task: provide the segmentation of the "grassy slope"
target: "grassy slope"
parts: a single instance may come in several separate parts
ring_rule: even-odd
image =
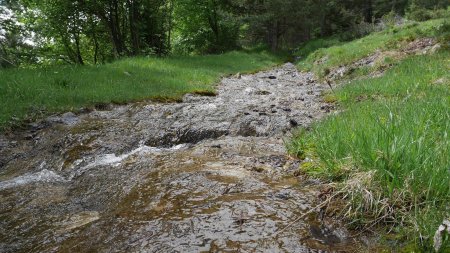
[[[450,52],[445,49],[434,55],[410,57],[391,69],[382,77],[378,78],[353,81],[337,90],[335,96],[344,112],[316,124],[308,131],[302,130],[294,137],[289,145],[290,152],[302,158],[309,157],[312,161],[303,164],[302,169],[311,175],[337,182],[347,199],[344,215],[356,226],[366,227],[381,221],[395,225],[393,231],[422,251],[430,251],[434,233],[444,218],[448,218],[450,198],[450,139],[448,135],[450,131]],[[300,67],[307,67],[319,73],[323,69],[354,61],[371,53],[387,41],[397,41],[405,39],[398,34],[410,36],[412,31],[409,27],[394,34],[387,32],[377,33],[353,42],[319,50],[312,54],[304,61],[299,63]],[[414,37],[434,35],[433,26],[438,28],[442,20],[432,20],[413,27],[427,32],[413,32]],[[314,66],[313,62],[327,54],[330,60],[323,66]],[[450,250],[448,239],[445,250]]]
[[[71,110],[91,106],[97,103],[105,103],[114,102],[119,103],[152,98],[162,98],[177,99],[186,93],[196,91],[214,91],[214,85],[221,76],[233,73],[255,71],[277,64],[279,59],[269,54],[259,53],[233,52],[221,55],[171,57],[167,58],[130,58],[99,66],[69,66],[38,69],[22,69],[0,70],[0,128],[8,125],[13,116],[19,121],[33,116],[44,109],[45,113]]]
[[[438,32],[445,19],[437,19],[419,23],[413,22],[405,24],[403,27],[397,27],[378,32],[350,42],[344,43],[335,38],[325,39],[320,39],[309,42],[300,49],[297,54],[306,58],[298,63],[298,67],[303,70],[312,71],[322,78],[326,70],[335,67],[348,64],[370,55],[379,49],[384,50],[391,49],[395,49],[413,40],[418,37],[432,37]],[[313,64],[318,60],[326,56],[329,59],[321,64]]]

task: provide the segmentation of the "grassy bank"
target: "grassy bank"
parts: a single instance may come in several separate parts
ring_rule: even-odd
[[[434,55],[409,57],[388,70],[383,77],[353,81],[329,94],[327,100],[338,102],[341,112],[314,125],[308,130],[300,129],[291,140],[288,146],[290,153],[304,159],[309,158],[301,165],[301,170],[308,174],[336,184],[336,190],[341,193],[336,201],[341,201],[340,210],[336,210],[341,217],[345,217],[350,225],[363,229],[373,230],[381,224],[391,232],[385,237],[392,242],[392,247],[402,248],[406,252],[432,252],[433,238],[435,232],[444,219],[449,219],[450,207],[450,74],[450,52],[446,47]],[[397,35],[389,39],[383,31],[353,42],[316,51],[298,65],[320,72],[322,68],[328,68],[356,60],[374,51],[382,41],[390,41],[398,39]],[[438,29],[440,20],[434,20],[416,25],[414,29],[426,30],[430,29],[428,33],[413,33],[431,36]],[[328,57],[327,63],[322,66],[314,65],[314,61],[324,56]],[[447,237],[441,252],[449,252],[450,245]],[[410,34],[412,30],[408,29],[397,34]]]
[[[387,29],[380,32],[373,33],[365,37],[349,42],[344,42],[334,37],[327,39],[319,39],[311,41],[302,46],[295,54],[303,58],[297,65],[302,70],[309,71],[313,71],[317,76],[322,77],[332,68],[339,66],[346,65],[368,56],[379,50],[383,51],[399,49],[408,43],[418,38],[429,37],[438,37],[443,40],[448,39],[448,26],[450,25],[446,19],[437,19],[424,22],[408,22],[401,26]],[[320,60],[320,64],[316,63]]]
[[[231,52],[222,55],[200,56],[189,56],[161,58],[133,58],[121,60],[113,63],[97,66],[66,66],[35,69],[20,69],[0,70],[0,128],[10,125],[12,117],[19,122],[23,119],[33,117],[39,114],[72,110],[92,106],[98,103],[121,103],[138,100],[151,99],[178,99],[185,93],[197,91],[201,92],[214,90],[213,84],[217,82],[221,76],[232,73],[256,71],[279,63],[279,59],[274,56],[264,53]]]
[[[310,131],[301,130],[293,139],[289,146],[290,152],[302,158],[312,158],[312,162],[303,163],[302,169],[311,175],[339,183],[338,189],[342,191],[347,201],[345,211],[341,213],[355,226],[367,228],[375,223],[392,224],[394,230],[416,245],[431,246],[434,233],[444,218],[448,218],[450,198],[450,136],[450,52],[443,52],[432,56],[417,56],[406,60],[380,78],[352,82],[336,92],[336,96],[342,107],[343,112],[313,126]]]

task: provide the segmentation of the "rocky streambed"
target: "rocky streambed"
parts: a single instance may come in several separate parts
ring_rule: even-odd
[[[355,238],[338,223],[320,219],[314,211],[297,222],[292,222],[311,210],[316,203],[317,185],[313,182],[295,177],[299,162],[288,157],[282,140],[293,128],[308,125],[329,113],[329,106],[321,102],[321,92],[328,87],[315,81],[312,74],[298,72],[291,63],[274,69],[254,74],[224,78],[217,87],[218,95],[211,97],[186,95],[181,103],[165,104],[147,102],[104,108],[76,115],[68,113],[31,124],[28,129],[0,136],[0,252],[355,252],[365,246],[359,238]]]

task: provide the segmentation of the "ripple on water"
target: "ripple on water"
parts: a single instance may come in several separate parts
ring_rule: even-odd
[[[186,147],[186,144],[182,144],[167,148],[163,148],[151,147],[143,145],[127,153],[118,156],[114,154],[103,154],[95,157],[92,162],[86,165],[75,171],[75,173],[68,177],[70,180],[81,175],[88,170],[95,167],[111,165],[112,166],[117,166],[121,164],[121,162],[134,155],[144,154],[149,153],[157,153],[167,151],[176,151]]]
[[[28,173],[9,180],[4,181],[0,182],[0,190],[2,190],[19,186],[37,182],[44,182],[48,183],[55,182],[63,182],[67,181],[65,178],[52,171],[45,169],[35,173]]]
[[[94,161],[76,171],[73,175],[69,176],[67,179],[53,171],[47,169],[43,169],[38,172],[34,173],[29,173],[10,179],[11,180],[0,181],[0,190],[7,189],[38,182],[47,183],[67,182],[78,176],[82,174],[86,171],[94,167],[110,165],[117,166],[124,160],[131,156],[138,154],[147,153],[154,153],[173,150],[174,151],[181,149],[187,145],[182,144],[167,149],[144,146],[141,146],[133,150],[128,153],[118,156],[114,154],[108,154],[100,155],[94,158]]]

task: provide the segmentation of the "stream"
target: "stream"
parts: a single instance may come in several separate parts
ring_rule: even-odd
[[[356,252],[365,246],[362,238],[355,238],[337,221],[319,219],[316,211],[297,222],[292,222],[311,210],[317,204],[318,182],[296,176],[300,162],[287,155],[283,139],[296,127],[305,127],[329,114],[332,108],[321,101],[321,94],[328,87],[316,81],[311,73],[301,73],[290,63],[269,70],[247,75],[239,75],[223,78],[217,88],[217,96],[184,95],[183,102],[166,104],[147,101],[118,106],[105,106],[78,114],[67,113],[31,123],[28,128],[0,136],[0,252]]]

